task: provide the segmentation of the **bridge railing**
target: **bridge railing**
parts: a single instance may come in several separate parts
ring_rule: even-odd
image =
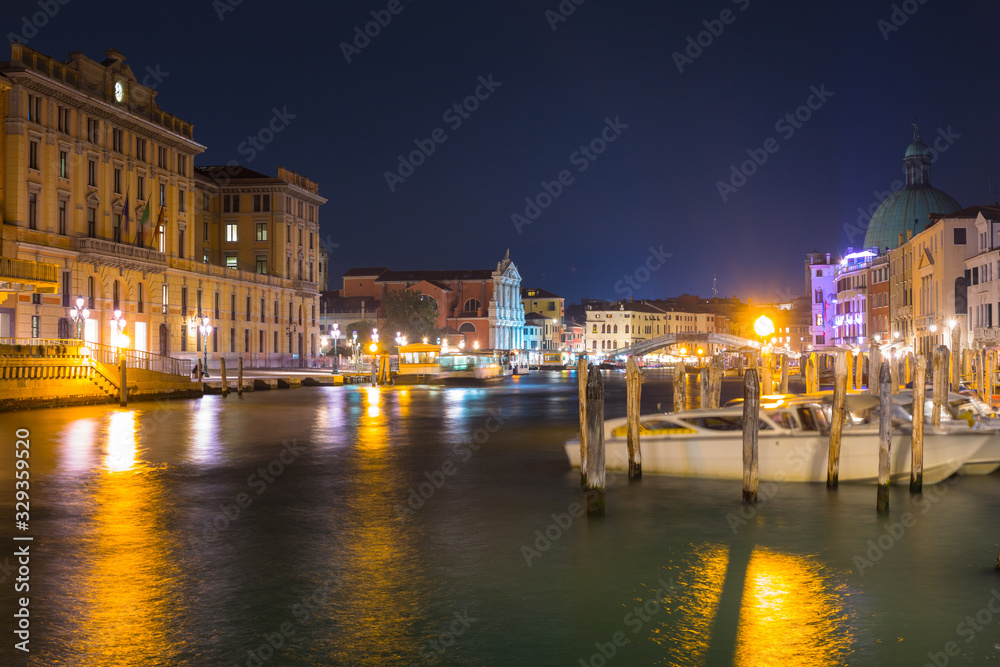
[[[86,343],[78,339],[0,338],[0,345],[43,346],[86,346],[90,351],[90,356],[96,361],[110,368],[116,367],[119,361],[119,356],[122,351],[115,347],[96,343]],[[193,365],[193,361],[189,359],[178,359],[150,352],[124,349],[127,368],[153,371],[176,375],[190,375]]]

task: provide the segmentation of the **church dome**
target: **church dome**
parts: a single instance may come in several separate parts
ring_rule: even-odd
[[[865,248],[877,248],[881,251],[899,246],[899,235],[911,230],[915,235],[928,224],[930,214],[949,214],[961,209],[960,203],[943,191],[930,187],[929,170],[933,157],[930,148],[920,140],[919,129],[915,124],[914,139],[904,154],[904,165],[906,173],[906,186],[883,201],[872,216],[865,238]]]

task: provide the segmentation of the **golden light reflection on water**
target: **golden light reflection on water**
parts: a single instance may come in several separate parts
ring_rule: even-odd
[[[821,563],[809,557],[786,554],[763,548],[756,548],[750,558],[741,607],[736,656],[734,663],[737,667],[793,665],[807,667],[845,664],[850,653],[851,637],[844,622],[844,605],[821,574]]]
[[[337,631],[344,637],[336,645],[342,654],[329,656],[332,664],[355,664],[358,655],[387,657],[387,664],[396,664],[398,656],[415,656],[418,650],[411,632],[412,618],[420,607],[416,592],[419,588],[411,572],[420,559],[408,540],[406,528],[392,509],[397,499],[387,496],[386,491],[394,487],[385,481],[397,474],[390,450],[386,448],[392,416],[391,399],[397,394],[388,390],[381,393],[376,387],[365,390],[365,399],[369,409],[360,414],[347,510],[348,526],[343,535],[343,551],[338,549],[338,558],[343,564],[344,588],[337,594],[344,604],[337,617],[344,621]]]
[[[668,663],[674,665],[702,665],[707,655],[725,579],[729,557],[728,546],[719,544],[710,544],[695,548],[693,561],[679,580],[671,607],[676,611],[671,620],[658,626],[654,631],[653,641],[665,645],[669,644],[678,645],[683,649],[677,653],[684,658]]]
[[[93,514],[87,542],[81,554],[78,582],[67,582],[67,588],[79,591],[81,603],[72,616],[79,626],[79,646],[87,646],[89,664],[161,664],[178,648],[168,638],[168,632],[182,615],[178,609],[174,591],[179,589],[179,573],[170,561],[170,550],[160,520],[162,507],[167,503],[155,474],[136,457],[139,449],[134,411],[110,413],[106,431],[107,449],[103,470],[93,489]]]

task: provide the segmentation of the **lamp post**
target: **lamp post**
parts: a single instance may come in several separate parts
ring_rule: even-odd
[[[208,337],[212,334],[213,328],[210,324],[209,316],[203,316],[199,329],[202,336],[203,358],[203,377],[208,377],[207,366],[207,357]]]
[[[112,324],[115,336],[112,342],[115,347],[123,348],[127,346],[127,342],[123,345],[121,341],[126,322],[120,309],[116,309],[113,313]]]
[[[356,330],[352,332],[352,363],[357,371],[357,365],[358,345],[357,340],[358,336],[358,332]]]
[[[334,356],[333,369],[335,373],[338,365],[337,348],[337,341],[340,334],[339,323],[333,323],[332,328],[331,335],[333,339],[334,349]]]
[[[89,317],[89,310],[84,308],[85,300],[83,296],[78,296],[75,301],[75,306],[70,309],[69,314],[72,321],[76,323],[77,327],[77,338],[82,341],[83,339],[83,331],[84,323]]]

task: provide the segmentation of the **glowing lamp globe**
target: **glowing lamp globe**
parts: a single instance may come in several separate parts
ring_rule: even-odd
[[[771,319],[766,316],[762,315],[754,322],[754,329],[758,336],[765,337],[775,332],[774,324]]]

